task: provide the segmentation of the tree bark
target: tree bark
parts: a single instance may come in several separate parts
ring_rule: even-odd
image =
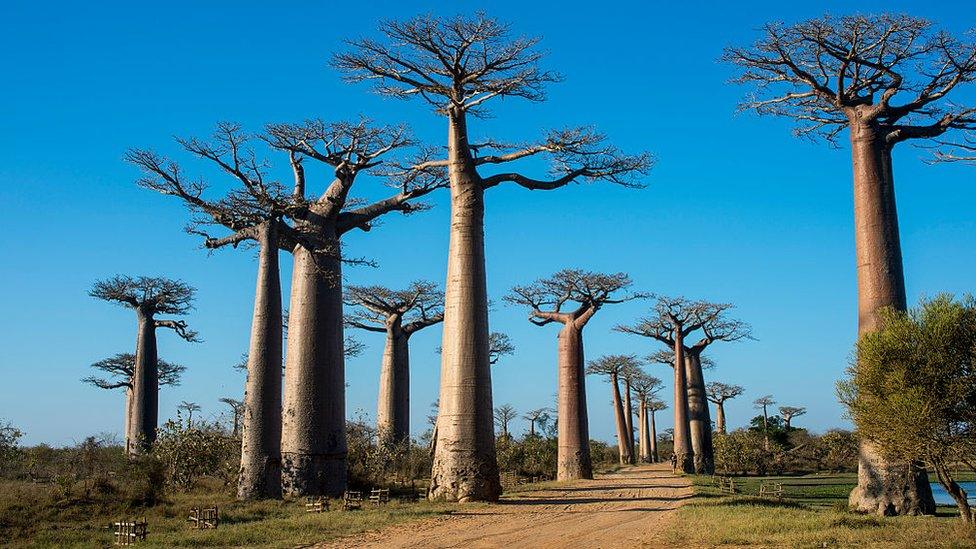
[[[247,369],[247,378],[244,402],[241,464],[238,485],[238,499],[281,498],[282,372],[282,305],[276,220],[269,220],[260,228],[259,243],[260,248],[256,281],[256,288]],[[238,427],[238,416],[235,412],[235,432]]]
[[[593,477],[589,445],[588,418],[586,405],[584,359],[582,329],[575,326],[575,322],[571,321],[564,325],[558,336],[558,407],[557,414],[558,436],[557,465],[557,480],[592,479]]]
[[[627,441],[626,424],[624,417],[624,411],[618,383],[618,375],[614,372],[610,377],[612,388],[618,444],[619,456],[619,463],[622,465],[631,463],[630,446]]]
[[[341,273],[341,260],[333,254],[315,254],[301,244],[295,247],[286,358],[285,391],[282,430],[282,493],[296,496],[319,495],[335,496],[343,493],[347,484],[347,449],[345,419],[345,394]],[[322,235],[337,251],[340,244],[334,232]]]
[[[396,443],[408,440],[410,436],[409,417],[409,335],[402,329],[400,317],[390,321],[387,327],[387,334],[381,370],[377,410],[377,429],[381,439]]]
[[[686,369],[682,366],[685,362],[685,355],[684,338],[680,327],[675,332],[674,342],[675,358],[674,369],[674,438],[673,442],[674,453],[677,458],[677,469],[685,473],[693,473],[695,469],[693,454],[690,444],[689,408],[688,403]]]
[[[651,463],[651,445],[649,435],[648,415],[647,412],[646,399],[642,398],[639,407],[639,434],[640,460],[645,463]]]
[[[946,490],[956,503],[959,511],[961,520],[968,525],[973,525],[973,514],[968,501],[968,496],[965,490],[953,479],[949,475],[944,465],[940,463],[935,463],[934,468],[940,483]]]
[[[726,434],[726,418],[724,408],[724,401],[720,401],[715,403],[716,407],[716,430],[721,434]]]
[[[130,378],[129,384],[125,389],[124,429],[124,439],[127,454],[129,452],[129,448],[131,437],[131,414],[133,393],[132,388],[133,379]]]
[[[129,438],[126,445],[130,454],[137,454],[149,451],[156,438],[158,419],[158,362],[155,321],[152,314],[137,307],[138,333],[132,383],[132,398],[129,413],[130,417]]]
[[[649,432],[651,454],[653,463],[656,463],[660,461],[658,450],[657,441],[656,428],[655,411],[650,409],[650,434]]]
[[[488,339],[489,335],[484,242],[484,187],[470,156],[465,116],[458,108],[452,108],[449,117],[448,151],[451,198],[451,225],[445,300],[445,313],[443,330],[438,435],[432,467],[430,498],[464,502],[475,501],[496,501],[502,493],[495,450],[491,378]]]
[[[631,396],[631,386],[629,378],[624,378],[624,400],[626,436],[628,447],[629,463],[636,464],[636,459],[634,439],[633,418],[633,412]]]
[[[850,125],[852,152],[855,238],[858,290],[859,336],[874,330],[879,326],[879,311],[885,307],[906,310],[906,298],[891,158],[891,147],[874,123],[854,120]],[[849,496],[849,505],[856,510],[886,515],[899,514],[935,514],[935,504],[925,470],[917,465],[888,461],[866,439],[859,443],[858,485]]]
[[[696,474],[714,474],[714,456],[711,421],[700,358],[699,354],[688,352],[685,359],[686,366],[689,419],[689,428],[694,456],[694,467]]]

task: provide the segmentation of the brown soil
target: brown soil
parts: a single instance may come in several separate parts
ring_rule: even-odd
[[[393,548],[486,548],[490,547],[519,548],[557,548],[666,547],[661,535],[675,515],[676,509],[693,495],[689,479],[673,476],[667,464],[631,467],[611,474],[599,475],[593,480],[577,481],[506,494],[498,504],[461,506],[459,510],[440,518],[410,523],[338,540],[319,546],[323,548],[356,547]]]

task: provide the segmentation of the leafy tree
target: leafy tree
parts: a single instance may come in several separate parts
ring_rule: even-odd
[[[976,300],[968,296],[959,301],[948,295],[940,295],[933,299],[922,301],[917,309],[906,312],[889,309],[882,312],[880,329],[863,335],[856,346],[856,362],[849,368],[849,378],[839,385],[840,398],[847,406],[860,434],[877,445],[886,457],[912,462],[921,462],[933,467],[940,483],[956,502],[962,519],[971,526],[974,522],[966,492],[955,479],[954,466],[962,463],[973,469],[973,457],[976,453]]]

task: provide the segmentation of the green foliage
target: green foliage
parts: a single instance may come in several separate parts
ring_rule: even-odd
[[[237,439],[227,436],[219,424],[199,421],[192,425],[183,421],[179,413],[176,418],[168,421],[160,428],[151,455],[165,466],[167,483],[179,489],[187,490],[203,477],[217,478],[229,485],[236,481],[240,455],[240,443]]]
[[[19,439],[23,436],[23,432],[8,422],[0,422],[0,476],[7,474],[9,467],[21,458],[21,451],[18,445]]]
[[[715,465],[717,470],[729,473],[747,474],[748,473],[765,474],[775,454],[764,447],[764,438],[762,432],[751,429],[745,430],[740,429],[724,434],[715,433],[713,440],[715,455]]]

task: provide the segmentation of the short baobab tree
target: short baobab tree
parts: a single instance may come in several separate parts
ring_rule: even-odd
[[[508,26],[481,14],[470,17],[440,18],[432,15],[380,24],[381,40],[365,38],[349,42],[349,50],[335,56],[333,63],[351,81],[374,82],[378,93],[399,98],[422,98],[448,121],[447,159],[429,159],[415,166],[422,169],[448,169],[451,191],[451,216],[441,376],[442,423],[439,435],[445,442],[436,447],[431,478],[431,498],[462,501],[497,500],[501,490],[493,440],[491,381],[488,354],[488,306],[484,244],[484,191],[503,184],[514,184],[530,190],[553,190],[575,182],[603,180],[626,186],[636,186],[634,176],[646,173],[652,163],[647,155],[625,155],[606,142],[602,135],[580,128],[552,131],[539,143],[511,147],[493,139],[477,142],[469,138],[468,117],[486,114],[489,101],[515,97],[536,101],[544,100],[544,87],[560,78],[538,66],[543,54],[536,49],[538,39],[512,36]],[[548,155],[553,161],[553,178],[541,180],[507,168],[488,175],[484,170],[528,158]]]
[[[799,416],[806,414],[807,411],[805,407],[782,406],[778,408],[780,417],[783,419],[785,431],[790,431],[792,427],[792,419]]]
[[[101,373],[82,378],[81,382],[103,389],[111,390],[121,388],[125,389],[125,401],[124,426],[125,440],[129,440],[130,415],[136,356],[131,353],[120,353],[91,364],[91,368]],[[157,357],[157,377],[159,386],[177,386],[186,367],[182,365],[171,363]]]
[[[638,436],[640,452],[640,461],[646,463],[654,462],[655,458],[656,443],[653,439],[657,434],[650,429],[650,422],[649,405],[663,385],[660,379],[649,375],[641,371],[637,371],[632,374],[630,379],[632,387],[636,393],[638,402]]]
[[[348,286],[345,291],[344,303],[355,308],[353,312],[346,315],[346,324],[351,327],[386,334],[386,340],[380,374],[377,410],[377,430],[381,439],[397,443],[409,439],[409,379],[410,375],[409,358],[409,339],[415,333],[427,327],[435,325],[443,320],[443,295],[432,282],[416,281],[403,291],[376,286]]]
[[[500,431],[499,436],[506,440],[511,440],[511,435],[509,429],[510,422],[519,416],[514,407],[508,404],[504,404],[494,409],[494,420],[499,426]]]
[[[726,434],[727,424],[727,418],[724,406],[725,402],[739,396],[744,393],[744,388],[737,385],[731,385],[719,382],[709,382],[706,387],[706,395],[709,401],[716,405],[716,431],[722,434]]]
[[[632,438],[632,434],[627,432],[627,423],[624,416],[625,412],[623,405],[620,389],[619,380],[631,370],[638,370],[641,364],[635,355],[607,355],[588,362],[586,370],[587,374],[607,376],[611,384],[612,400],[618,444],[620,465],[633,462],[631,455],[632,449],[629,442]]]
[[[232,436],[236,438],[240,433],[241,418],[245,409],[245,404],[243,401],[227,397],[221,397],[218,402],[225,404],[230,408],[232,420]]]
[[[129,424],[126,449],[129,454],[146,452],[155,442],[158,424],[159,362],[157,348],[156,329],[161,328],[171,329],[181,338],[190,342],[198,342],[197,333],[189,329],[185,320],[161,319],[156,315],[186,315],[192,308],[195,290],[182,281],[158,277],[140,277],[117,276],[95,283],[89,293],[93,297],[131,308],[135,311],[137,319],[137,339],[131,385],[131,404],[129,410]]]
[[[536,425],[539,425],[543,430],[549,421],[551,416],[551,409],[547,408],[540,408],[526,412],[522,417],[529,422],[530,429],[529,434],[530,437],[535,437],[537,434],[536,429]]]
[[[755,408],[762,411],[763,419],[764,445],[765,449],[769,450],[770,446],[769,431],[769,424],[768,407],[776,403],[772,395],[765,395],[756,399],[753,402]]]
[[[515,286],[505,300],[531,308],[529,320],[538,326],[556,323],[562,324],[558,337],[558,359],[557,364],[558,388],[557,407],[558,427],[557,480],[592,479],[592,466],[589,449],[589,434],[586,404],[583,341],[583,329],[598,311],[606,305],[625,302],[642,296],[626,292],[631,285],[631,279],[625,273],[599,273],[568,268],[528,286]],[[625,375],[627,415],[631,411],[629,377]],[[628,433],[632,431],[627,419]]]
[[[899,143],[937,138],[953,130],[976,128],[976,106],[953,103],[949,97],[959,87],[976,80],[976,43],[962,41],[926,20],[906,15],[883,14],[871,16],[823,17],[788,25],[773,22],[764,26],[761,37],[753,46],[727,48],[723,59],[742,68],[738,82],[755,86],[757,93],[741,106],[764,115],[784,116],[799,121],[795,134],[834,141],[843,130],[849,130],[853,170],[859,335],[878,329],[882,309],[906,310],[906,295],[894,187],[892,151]],[[884,514],[934,514],[934,502],[925,472],[912,464],[892,463],[862,440],[858,484],[849,499],[853,509]]]
[[[192,421],[194,413],[202,410],[201,406],[195,402],[181,401],[181,403],[177,406],[177,410],[183,412],[187,413],[187,428],[193,428],[193,423]]]
[[[656,412],[667,409],[667,403],[655,397],[649,399],[646,406],[649,416],[649,432],[651,456],[651,460],[654,464],[660,461],[658,449],[658,440],[656,426]]]

